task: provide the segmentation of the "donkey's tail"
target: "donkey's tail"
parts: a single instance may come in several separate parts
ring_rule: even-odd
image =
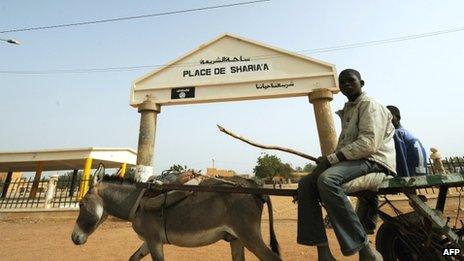
[[[273,210],[271,201],[270,196],[266,196],[266,203],[268,208],[269,224],[270,240],[270,244],[271,250],[279,256],[280,256],[280,253],[279,244],[276,237],[274,229],[273,214]]]

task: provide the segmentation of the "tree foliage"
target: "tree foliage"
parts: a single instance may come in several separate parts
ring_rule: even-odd
[[[311,172],[315,169],[316,165],[311,163],[307,163],[303,168],[303,172],[313,173]]]
[[[171,171],[175,171],[180,172],[185,171],[187,170],[187,166],[185,165],[183,166],[179,164],[175,164],[173,165],[168,169]]]
[[[282,163],[281,159],[274,155],[270,155],[264,152],[257,160],[257,165],[254,167],[253,171],[256,177],[261,178],[272,178],[276,176],[280,176],[286,178],[290,177],[293,170],[289,163]]]
[[[70,188],[71,184],[72,184],[73,172],[74,171],[69,171],[62,175],[58,176],[57,190],[58,189],[66,189]],[[76,189],[78,187],[82,177],[82,171],[78,171],[77,175],[75,179],[75,183],[74,185]]]

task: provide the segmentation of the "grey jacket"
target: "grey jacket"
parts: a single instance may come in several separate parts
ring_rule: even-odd
[[[345,157],[349,160],[367,159],[376,162],[385,167],[393,173],[396,173],[396,160],[395,147],[393,138],[395,131],[393,124],[391,122],[392,116],[386,107],[378,103],[363,93],[353,102],[347,102],[342,110],[335,112],[341,117],[342,125],[342,130],[337,144],[336,152],[342,152]]]

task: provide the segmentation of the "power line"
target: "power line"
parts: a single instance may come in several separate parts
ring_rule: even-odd
[[[358,48],[380,45],[411,40],[436,36],[439,35],[464,31],[464,27],[458,27],[460,28],[455,28],[431,32],[419,34],[390,38],[379,40],[360,42],[328,47],[296,51],[296,53],[303,54],[307,53],[312,54],[330,52]],[[149,65],[118,67],[92,68],[72,69],[55,70],[29,71],[20,71],[14,70],[0,71],[0,74],[19,74],[24,75],[31,74],[29,75],[37,74],[35,75],[46,74],[68,74],[91,73],[116,72],[123,72],[147,69],[154,69],[166,66],[166,64],[160,64],[156,65]],[[254,60],[261,60],[281,57],[285,55],[262,55],[258,56],[250,57]],[[189,67],[202,66],[197,63],[180,63],[171,67]]]
[[[304,50],[299,52],[305,53],[303,52],[319,53],[335,51],[347,49],[350,49],[371,46],[386,44],[405,41],[435,36],[445,34],[453,33],[457,32],[464,31],[464,27],[459,27],[457,28],[447,29],[443,30],[425,33],[398,37],[382,39],[383,40],[378,40],[362,42],[348,44],[323,48]]]
[[[0,33],[7,33],[28,31],[39,30],[68,27],[77,26],[89,25],[93,24],[113,22],[129,20],[139,19],[169,15],[201,11],[223,8],[245,5],[253,4],[271,1],[269,0],[255,0],[257,1],[252,1],[221,5],[204,7],[189,9],[173,11],[164,12],[160,13],[147,14],[134,16],[122,17],[106,19],[97,20],[80,22],[73,23],[52,25],[46,26],[31,27],[25,28],[12,29],[0,31]]]

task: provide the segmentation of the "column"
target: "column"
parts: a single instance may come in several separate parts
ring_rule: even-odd
[[[332,92],[326,89],[317,89],[309,94],[309,100],[313,105],[315,115],[319,138],[322,155],[327,155],[334,152],[337,144],[337,138],[330,101],[334,98]]]
[[[119,177],[123,178],[125,175],[127,168],[127,163],[122,163],[121,165],[121,169],[119,175]]]
[[[48,186],[45,198],[45,208],[51,208],[53,201],[53,200],[55,193],[58,180],[58,175],[53,175],[52,177],[51,175],[48,184]]]
[[[80,190],[79,188],[78,200],[82,199],[85,195],[89,187],[90,178],[90,174],[92,165],[92,158],[87,158],[85,161],[85,163],[82,178],[81,176]]]
[[[142,182],[146,181],[149,177],[153,175],[153,158],[155,138],[156,128],[157,114],[160,113],[160,106],[154,103],[150,100],[147,100],[138,106],[138,111],[141,115],[140,124],[138,146],[135,179]]]
[[[42,172],[43,168],[43,162],[37,162],[36,168],[36,172],[31,189],[29,196],[29,198],[35,198],[38,188]]]

